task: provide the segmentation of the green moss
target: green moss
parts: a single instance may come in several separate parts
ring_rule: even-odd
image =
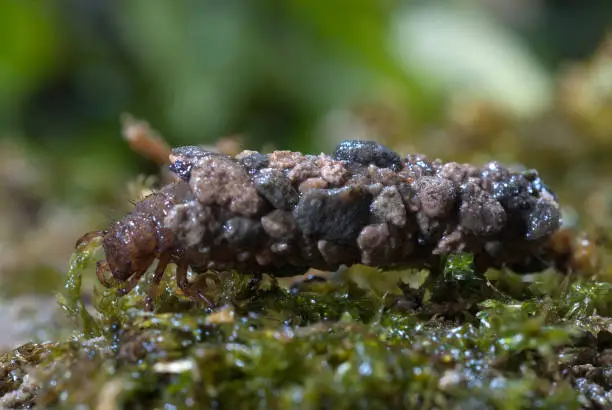
[[[13,391],[20,387],[23,381],[23,377],[27,372],[27,367],[40,364],[43,360],[49,356],[51,349],[54,344],[40,344],[28,343],[16,349],[12,352],[0,355],[0,397],[6,393]]]
[[[385,272],[355,269],[338,281],[305,283],[288,288],[268,279],[255,293],[247,290],[248,276],[223,272],[219,288],[210,283],[206,292],[219,305],[214,310],[185,298],[177,290],[169,268],[156,301],[156,313],[142,311],[147,281],[123,298],[112,290],[96,291],[94,301],[98,316],[89,315],[80,298],[80,273],[91,260],[94,246],[79,250],[73,259],[62,304],[68,313],[79,321],[81,332],[73,339],[45,349],[47,360],[30,373],[38,383],[36,403],[47,408],[73,408],[78,404],[99,405],[104,402],[113,408],[229,408],[233,409],[330,408],[393,408],[578,409],[596,400],[606,400],[605,396],[578,389],[570,376],[578,364],[593,361],[604,343],[612,319],[607,317],[612,288],[608,284],[564,276],[551,271],[523,278],[508,272],[489,271],[484,276],[475,273],[471,255],[457,255],[446,260],[440,274],[424,280],[421,272],[405,272],[388,280],[389,292],[382,292]],[[413,279],[411,286],[394,283],[399,276]],[[4,384],[4,392],[16,389],[19,383]],[[7,370],[12,359],[7,356],[1,360]],[[597,383],[597,377],[586,378],[584,383]]]
[[[101,330],[95,320],[89,313],[85,307],[81,295],[82,272],[85,268],[92,260],[96,251],[100,244],[100,239],[96,238],[90,242],[81,244],[71,258],[69,264],[65,286],[66,293],[57,295],[59,304],[68,316],[80,322],[83,329],[84,334],[89,337],[100,336]]]

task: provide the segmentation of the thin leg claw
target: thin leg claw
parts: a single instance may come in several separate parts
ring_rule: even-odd
[[[189,288],[189,284],[187,278],[187,273],[188,267],[187,265],[182,263],[178,263],[177,266],[176,273],[176,277],[177,285],[182,292],[186,294],[188,293]]]
[[[136,273],[132,275],[123,287],[119,288],[117,292],[119,296],[123,296],[127,294],[133,290],[137,285],[144,274],[146,272],[142,272]]]
[[[206,303],[210,306],[213,306],[213,303],[204,295],[204,290],[208,288],[206,281],[208,279],[212,280],[218,289],[221,285],[221,281],[217,275],[213,273],[203,273],[198,275],[198,277],[196,281],[190,285],[191,291],[193,294]]]
[[[145,311],[153,311],[154,308],[153,303],[158,290],[158,288],[166,268],[170,260],[170,253],[163,253],[160,257],[156,268],[151,286],[148,291],[147,295],[145,299]]]
[[[193,291],[193,292],[199,299],[203,301],[209,306],[213,306],[213,304],[204,294],[201,289],[197,288]]]
[[[210,306],[213,306],[213,304],[205,295],[202,288],[191,284],[188,282],[187,277],[188,266],[183,263],[178,263],[177,268],[176,275],[177,285],[186,296],[194,297],[199,299],[203,301]],[[213,277],[213,280],[218,284],[220,283],[217,277]],[[200,281],[201,279],[197,280]]]

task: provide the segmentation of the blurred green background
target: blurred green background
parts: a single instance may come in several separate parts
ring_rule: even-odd
[[[612,24],[612,4],[609,0],[573,1],[568,0],[330,1],[294,0],[157,2],[134,0],[128,2],[96,0],[64,1],[0,0],[0,296],[0,322],[16,322],[22,313],[9,298],[35,294],[34,311],[44,302],[54,306],[50,292],[60,285],[74,241],[85,232],[100,228],[129,209],[130,185],[141,175],[158,173],[158,167],[132,151],[121,137],[119,116],[126,111],[147,120],[173,145],[213,144],[222,136],[239,135],[244,148],[327,151],[344,138],[375,138],[403,152],[414,150],[449,160],[484,162],[493,159],[537,168],[568,205],[566,222],[585,212],[597,225],[607,224],[612,195],[608,194],[612,128],[612,42],[604,40]],[[30,327],[0,337],[0,348],[34,336]]]

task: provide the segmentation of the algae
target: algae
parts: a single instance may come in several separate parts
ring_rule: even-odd
[[[25,346],[1,358],[1,393],[19,391],[24,379],[34,387],[20,407],[126,409],[163,408],[242,408],[257,409],[306,408],[414,408],[553,409],[605,408],[612,405],[607,389],[612,382],[611,364],[612,318],[608,317],[612,299],[612,285],[550,271],[525,277],[498,271],[476,274],[470,254],[460,254],[447,258],[438,274],[410,285],[395,283],[399,275],[388,275],[388,292],[379,292],[387,272],[370,270],[366,275],[357,268],[329,281],[304,281],[287,286],[269,278],[256,290],[249,288],[248,275],[229,272],[221,274],[220,286],[207,289],[217,303],[213,309],[181,296],[168,271],[152,313],[142,311],[147,284],[138,286],[134,293],[120,298],[112,289],[95,292],[96,314],[89,314],[80,297],[81,274],[95,254],[95,244],[78,249],[73,257],[62,304],[81,329],[71,340],[50,344]],[[400,277],[420,276],[423,272],[405,272]],[[418,292],[417,304],[407,304]]]

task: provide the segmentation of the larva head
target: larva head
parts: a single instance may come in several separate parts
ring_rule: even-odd
[[[159,241],[158,238],[158,228],[154,220],[146,215],[137,213],[128,216],[117,222],[111,227],[103,239],[103,246],[107,263],[112,275],[116,280],[125,281],[135,274],[140,274],[146,271],[153,262],[157,254]]]

